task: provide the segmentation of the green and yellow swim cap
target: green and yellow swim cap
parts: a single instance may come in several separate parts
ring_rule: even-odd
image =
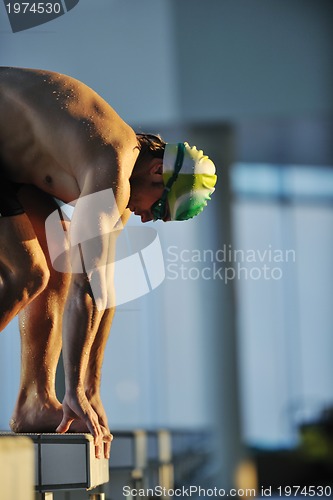
[[[176,144],[166,144],[163,159],[163,178],[170,212],[171,220],[187,220],[197,215],[203,210],[215,189],[215,185],[217,180],[214,163],[203,152],[195,147],[190,147],[187,142]]]

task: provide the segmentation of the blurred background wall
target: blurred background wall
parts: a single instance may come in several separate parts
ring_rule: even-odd
[[[330,0],[204,0],[126,0],[81,0],[75,9],[50,23],[24,32],[12,34],[2,3],[0,7],[0,65],[42,68],[69,74],[92,86],[138,131],[160,132],[168,142],[188,141],[204,149],[216,163],[219,183],[206,211],[196,219],[186,223],[154,224],[163,246],[166,274],[163,284],[149,294],[119,307],[106,353],[103,376],[103,397],[112,429],[161,427],[194,429],[213,426],[218,457],[218,469],[224,485],[231,483],[234,468],[248,445],[274,448],[296,446],[300,422],[315,418],[332,404],[332,281],[333,177],[332,114],[333,110],[332,29],[333,6]],[[15,321],[0,338],[1,410],[0,427],[7,428],[19,380],[19,340]],[[130,225],[142,224],[132,216]]]

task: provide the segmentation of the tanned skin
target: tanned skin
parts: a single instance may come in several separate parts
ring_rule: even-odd
[[[135,168],[139,153],[137,135],[100,96],[84,84],[70,77],[46,71],[12,68],[0,68],[0,155],[1,175],[16,183],[24,184],[18,195],[25,209],[24,214],[0,218],[0,331],[19,313],[22,349],[21,385],[11,424],[12,429],[17,432],[43,432],[89,431],[94,437],[97,457],[109,456],[111,435],[99,392],[103,355],[115,308],[109,306],[112,302],[112,266],[104,265],[113,261],[115,239],[132,211],[145,222],[153,219],[149,208],[161,196],[163,189],[161,160],[151,159],[146,167],[145,176]],[[68,273],[54,270],[48,255],[44,224],[46,217],[56,208],[51,197],[55,197],[69,204],[77,199],[72,220],[67,228],[71,249],[68,259]],[[61,348],[63,352],[66,391],[62,406],[55,395],[55,373]],[[114,203],[99,204],[89,203],[89,195],[112,189]],[[87,250],[75,244],[82,239],[82,232],[94,227],[94,245]],[[77,272],[84,253],[84,272]],[[94,294],[91,287],[91,279],[94,283]]]

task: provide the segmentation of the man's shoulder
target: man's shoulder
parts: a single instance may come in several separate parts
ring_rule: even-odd
[[[38,103],[42,107],[45,103],[45,98],[58,103],[65,113],[68,106],[61,106],[64,104],[77,104],[77,108],[83,110],[87,101],[98,100],[101,107],[105,109],[112,109],[110,105],[103,100],[94,90],[82,81],[77,78],[61,73],[48,70],[28,68],[12,67],[0,67],[0,87],[12,94],[16,94],[24,100]]]

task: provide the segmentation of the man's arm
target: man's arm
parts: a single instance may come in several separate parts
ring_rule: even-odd
[[[110,239],[120,215],[125,212],[129,197],[129,181],[123,178],[115,169],[111,170],[108,164],[98,170],[88,172],[81,195],[74,211],[70,230],[72,278],[64,315],[63,330],[63,352],[66,388],[66,392],[63,404],[64,418],[56,431],[61,432],[66,432],[75,418],[83,420],[95,439],[96,455],[101,456],[102,450],[103,434],[98,416],[89,402],[85,392],[85,381],[91,350],[103,319],[105,309],[110,306],[113,285],[108,278],[111,263],[109,261]]]
[[[94,342],[91,349],[85,379],[85,392],[89,402],[98,415],[100,424],[104,433],[104,453],[106,458],[110,457],[111,437],[107,417],[100,396],[101,376],[104,354],[111,327],[115,312],[115,307],[111,307],[106,309],[101,320]],[[111,237],[109,244],[109,260],[111,264],[108,268],[108,274],[107,279],[109,283],[114,283],[114,268],[116,245],[117,239],[121,231],[118,231],[114,233],[116,237]],[[121,223],[124,228],[131,214],[128,208],[121,217]],[[113,289],[112,293],[114,297],[115,304],[115,290]]]

